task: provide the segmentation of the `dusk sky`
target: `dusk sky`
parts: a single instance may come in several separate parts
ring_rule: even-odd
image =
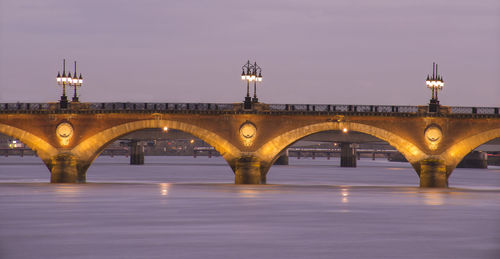
[[[263,82],[258,87],[258,96],[261,102],[272,103],[378,104],[421,105],[428,103],[431,93],[425,86],[425,77],[432,72],[432,61],[437,62],[445,81],[445,89],[440,95],[441,104],[460,106],[500,106],[500,0],[421,0],[417,1],[399,0],[364,1],[348,0],[269,0],[239,1],[231,0],[187,1],[159,0],[130,1],[82,0],[0,0],[0,102],[56,102],[62,93],[56,82],[57,71],[62,71],[62,59],[67,58],[67,69],[73,72],[73,61],[78,60],[78,70],[84,75],[84,84],[80,91],[82,102],[126,101],[143,102],[241,102],[246,92],[245,84],[240,80],[241,67],[247,60],[256,61],[263,69]]]

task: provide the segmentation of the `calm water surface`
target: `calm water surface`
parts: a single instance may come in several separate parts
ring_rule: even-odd
[[[360,160],[357,168],[340,168],[338,160],[291,159],[290,166],[273,166],[268,175],[268,185],[233,185],[233,173],[221,158],[159,157],[146,157],[146,165],[132,167],[124,157],[98,158],[88,171],[88,184],[48,184],[49,172],[39,159],[34,157],[1,157],[0,165],[0,258],[500,258],[500,166],[487,169],[456,169],[450,179],[450,189],[418,189],[418,177],[408,163],[394,163],[381,160]]]

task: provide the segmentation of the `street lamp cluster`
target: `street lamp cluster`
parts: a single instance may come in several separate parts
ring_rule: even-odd
[[[242,71],[241,78],[242,80],[247,82],[247,94],[244,101],[244,109],[251,109],[252,107],[252,103],[258,103],[258,99],[256,93],[256,88],[257,82],[262,82],[262,69],[259,67],[255,61],[254,64],[250,63],[248,60],[246,64],[242,66]],[[254,95],[252,99],[250,96],[250,82],[252,82],[253,80],[254,86]]]
[[[429,112],[437,112],[439,109],[438,91],[443,89],[444,85],[444,82],[443,77],[438,74],[438,65],[433,62],[433,69],[432,78],[429,74],[426,79],[426,85],[428,88],[432,90],[432,96],[429,105]]]
[[[77,95],[77,88],[82,86],[83,80],[82,73],[78,77],[76,67],[76,61],[74,62],[75,68],[73,75],[72,77],[71,72],[66,73],[65,68],[65,58],[63,61],[63,70],[62,75],[58,71],[57,78],[57,84],[63,87],[63,93],[60,100],[60,108],[67,108],[68,106],[68,99],[66,95],[66,86],[69,86],[74,88],[74,95],[72,99],[72,102],[79,102],[79,99]]]

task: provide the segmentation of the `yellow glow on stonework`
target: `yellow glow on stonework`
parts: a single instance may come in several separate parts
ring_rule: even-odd
[[[247,139],[243,138],[242,140],[244,145],[247,146],[252,146],[254,141],[253,139]]]
[[[60,145],[65,146],[69,145],[69,139],[67,138],[61,138],[59,139]]]
[[[454,158],[456,157],[456,154],[454,146],[451,150],[450,152],[449,150],[449,155]]]
[[[437,150],[438,146],[436,143],[429,143],[427,144],[429,149],[432,150]]]

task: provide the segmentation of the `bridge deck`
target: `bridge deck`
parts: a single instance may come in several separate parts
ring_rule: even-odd
[[[0,113],[58,113],[80,113],[84,114],[93,113],[188,113],[215,114],[243,114],[247,113],[252,114],[288,114],[335,115],[340,115],[344,114],[348,115],[387,116],[401,116],[408,117],[412,116],[463,117],[500,117],[499,111],[499,107],[465,107],[443,106],[443,111],[439,113],[428,113],[425,106],[376,105],[357,105],[335,104],[261,104],[260,109],[248,110],[241,109],[241,103],[142,103],[120,102],[114,102],[110,103],[79,103],[72,108],[68,109],[58,109],[58,103],[0,103]]]

